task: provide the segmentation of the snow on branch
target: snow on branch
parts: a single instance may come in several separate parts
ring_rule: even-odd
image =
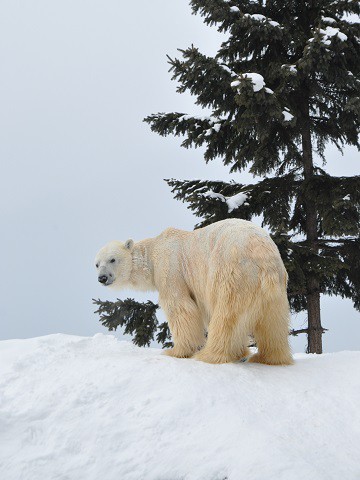
[[[297,70],[296,65],[288,64],[284,64],[280,66],[282,67],[281,68],[287,69],[290,73],[297,73]]]
[[[341,32],[338,28],[328,26],[324,29],[320,29],[319,31],[323,36],[323,41],[326,45],[330,45],[331,43],[331,38],[336,36],[342,41],[346,41],[348,36]]]
[[[242,16],[244,16],[244,18],[248,18],[254,22],[268,24],[274,27],[280,27],[281,29],[281,25],[278,22],[274,21],[270,18],[268,18],[265,16],[261,14],[252,14],[246,13]],[[231,12],[236,13],[240,13],[240,11],[239,7],[235,6],[230,6],[229,8]],[[229,3],[231,1],[229,0],[224,0],[225,3]]]
[[[205,116],[189,115],[185,114],[181,116],[180,115],[179,120],[183,121],[184,120],[193,120],[206,121],[210,124],[214,124],[215,123],[213,119],[209,116]]]
[[[216,198],[227,204],[228,208],[228,213],[232,213],[231,212],[244,204],[248,198],[247,194],[241,192],[230,197],[227,197],[219,193],[214,192],[211,190],[202,194],[203,196],[212,198]]]
[[[321,43],[322,43],[327,46],[331,45],[331,42],[334,37],[336,37],[341,41],[346,41],[348,37],[337,28],[335,27],[328,26],[324,29],[320,28],[316,31],[321,35]],[[311,37],[313,38],[308,39],[308,43],[312,43],[314,41],[315,37]]]
[[[279,23],[268,18],[261,14],[244,14],[244,17],[248,18],[256,22],[261,23],[269,23],[271,26],[276,27],[280,27],[280,25]]]
[[[265,81],[262,75],[261,75],[257,73],[249,72],[251,73],[244,73],[239,75],[239,79],[232,82],[231,81],[231,86],[235,88],[240,86],[241,84],[241,80],[246,79],[250,79],[252,84],[253,90],[255,92],[257,92],[261,90],[265,85]]]
[[[282,113],[284,117],[284,121],[287,122],[291,121],[294,117],[288,110],[289,109],[286,109],[282,111]]]
[[[321,20],[326,23],[332,24],[336,23],[336,20],[330,17],[322,17],[322,19]]]
[[[219,63],[219,66],[228,73],[232,75],[235,75],[234,71],[232,70],[226,65],[222,63]]]

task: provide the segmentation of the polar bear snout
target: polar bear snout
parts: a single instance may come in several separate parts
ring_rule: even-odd
[[[98,275],[98,280],[102,285],[106,286],[110,286],[114,281],[114,275],[108,271],[105,270],[107,269],[102,268]]]
[[[108,276],[106,275],[101,275],[98,277],[98,281],[103,284],[106,284],[108,280]]]

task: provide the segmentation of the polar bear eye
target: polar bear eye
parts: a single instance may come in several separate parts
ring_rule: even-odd
[[[96,266],[97,269],[99,267],[99,263],[97,263]]]
[[[114,257],[113,259],[110,260],[110,263],[114,263],[115,261]]]

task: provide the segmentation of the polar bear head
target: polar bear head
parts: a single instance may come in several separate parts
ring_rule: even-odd
[[[105,245],[97,254],[95,260],[95,266],[97,270],[98,277],[98,281],[105,286],[111,286],[112,288],[119,289],[125,287],[129,282],[132,270],[132,251],[134,244],[133,240],[128,240],[124,243],[117,241],[112,241]]]

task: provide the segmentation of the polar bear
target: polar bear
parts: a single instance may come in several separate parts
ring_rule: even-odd
[[[227,219],[190,232],[171,228],[166,229],[158,236],[136,242],[128,239],[125,243],[113,241],[104,246],[97,254],[95,261],[99,282],[114,289],[129,288],[141,290],[157,290],[159,294],[159,303],[166,315],[174,344],[174,348],[164,351],[168,355],[181,358],[191,357],[209,363],[225,363],[248,359],[250,355],[248,347],[248,336],[252,334],[259,350],[248,361],[276,365],[287,365],[293,363],[289,345],[289,306],[287,296],[287,274],[277,247],[265,230],[248,221],[237,219]]]

